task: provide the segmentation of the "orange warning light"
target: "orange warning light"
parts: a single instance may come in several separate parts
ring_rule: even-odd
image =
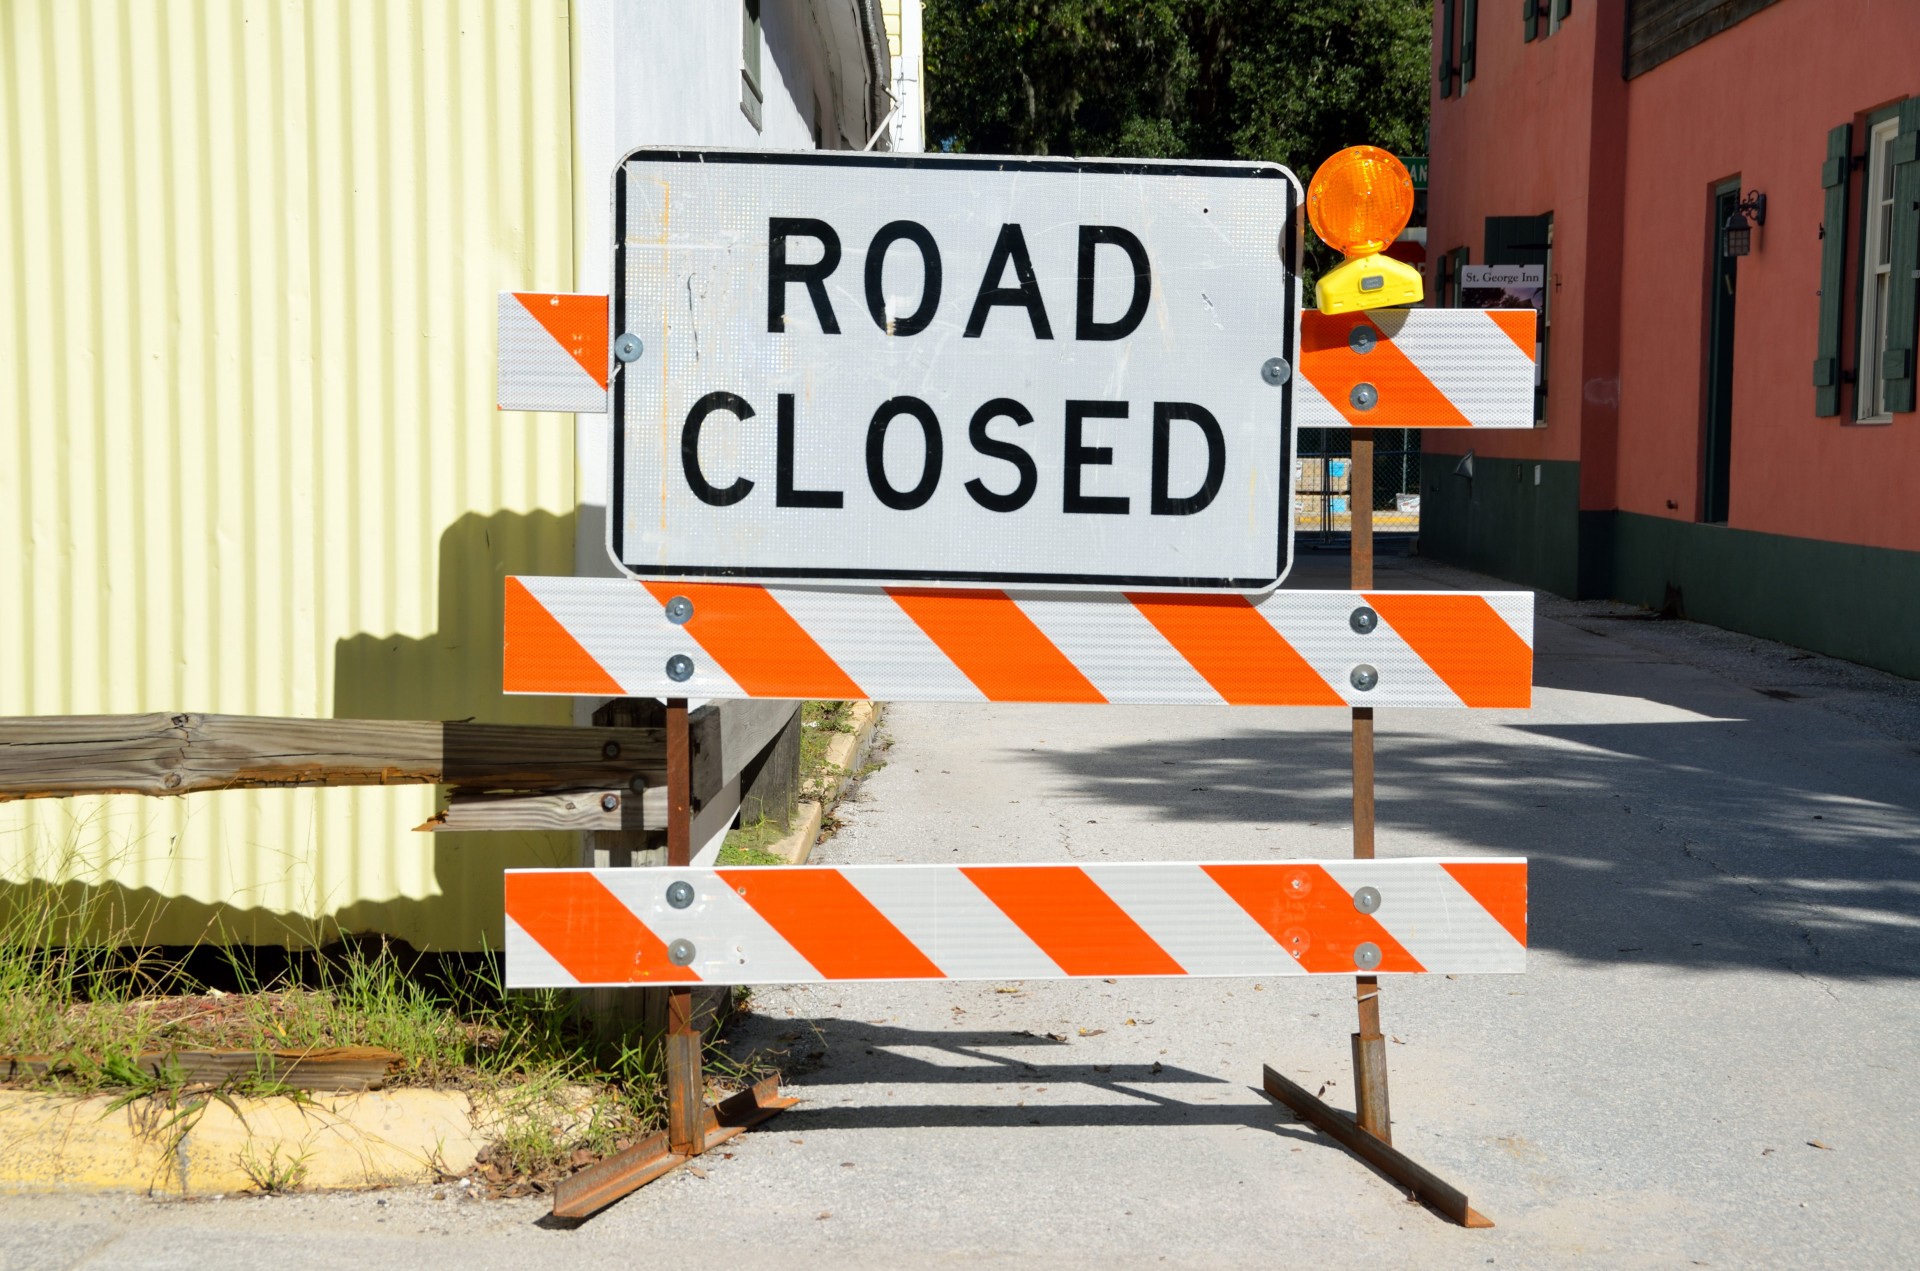
[[[1409,171],[1394,155],[1377,147],[1362,145],[1341,150],[1316,169],[1306,196],[1309,220],[1322,240],[1349,257],[1367,255],[1381,251],[1404,230],[1414,206],[1414,191]]]
[[[1418,270],[1379,255],[1404,229],[1413,209],[1415,195],[1411,178],[1402,162],[1384,149],[1363,145],[1340,150],[1317,168],[1307,191],[1307,215],[1319,237],[1347,257],[1347,261],[1323,277],[1315,288],[1320,310],[1331,313],[1419,302],[1424,292]]]

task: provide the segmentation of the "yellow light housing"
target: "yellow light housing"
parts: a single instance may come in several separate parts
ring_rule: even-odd
[[[1333,313],[1416,303],[1424,298],[1421,274],[1411,266],[1380,254],[1404,229],[1414,206],[1414,191],[1410,175],[1396,156],[1376,147],[1362,145],[1341,150],[1318,167],[1309,186],[1306,201],[1309,220],[1320,238],[1348,258],[1320,279],[1316,287],[1316,304],[1322,312]]]

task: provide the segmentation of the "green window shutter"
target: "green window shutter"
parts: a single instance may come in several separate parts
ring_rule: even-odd
[[[1556,0],[1555,9],[1555,17],[1563,21],[1569,16],[1571,8],[1571,0]]]
[[[1441,0],[1441,45],[1439,57],[1439,74],[1440,96],[1446,98],[1452,96],[1454,75],[1453,52],[1455,45],[1455,0]]]
[[[1474,80],[1476,71],[1477,0],[1464,0],[1461,41],[1461,68],[1463,82]]]
[[[1524,37],[1527,42],[1535,40],[1539,36],[1540,0],[1522,0],[1524,25]]]
[[[1900,104],[1898,130],[1893,142],[1892,212],[1886,346],[1881,367],[1876,368],[1883,379],[1886,407],[1891,412],[1915,411],[1916,311],[1916,271],[1920,269],[1920,98],[1911,98]]]
[[[1846,250],[1847,195],[1851,169],[1851,124],[1843,124],[1829,131],[1827,157],[1821,172],[1825,195],[1816,355],[1812,378],[1816,391],[1815,416],[1825,418],[1840,414],[1841,381],[1839,361]]]

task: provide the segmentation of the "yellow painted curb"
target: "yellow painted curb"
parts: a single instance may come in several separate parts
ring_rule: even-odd
[[[808,860],[820,834],[826,809],[838,800],[853,779],[873,739],[881,712],[876,704],[866,701],[854,702],[851,711],[855,722],[853,732],[837,734],[828,742],[826,762],[838,772],[823,801],[801,801],[796,809],[793,829],[766,850],[792,864],[801,864]]]
[[[187,1196],[299,1188],[355,1188],[425,1182],[469,1169],[485,1140],[475,1122],[474,1105],[463,1092],[400,1090],[290,1098],[234,1098],[234,1108],[219,1099],[190,1100],[173,1109],[147,1098],[114,1110],[110,1096],[71,1097],[23,1091],[0,1091],[0,1192],[134,1191]]]

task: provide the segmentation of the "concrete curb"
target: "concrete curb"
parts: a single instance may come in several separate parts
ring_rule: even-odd
[[[881,714],[879,706],[862,700],[853,704],[854,731],[835,735],[829,742],[826,760],[837,772],[823,801],[804,800],[797,806],[793,830],[767,850],[792,864],[805,863],[809,858],[823,826],[826,811],[838,801],[857,774],[871,748]]]
[[[112,1096],[73,1097],[27,1091],[0,1091],[0,1193],[128,1191],[181,1197],[278,1190],[360,1188],[429,1182],[470,1169],[487,1137],[472,1100],[462,1092],[400,1089],[295,1099],[235,1097],[232,1105],[210,1098],[171,1108],[146,1098],[116,1109]]]

